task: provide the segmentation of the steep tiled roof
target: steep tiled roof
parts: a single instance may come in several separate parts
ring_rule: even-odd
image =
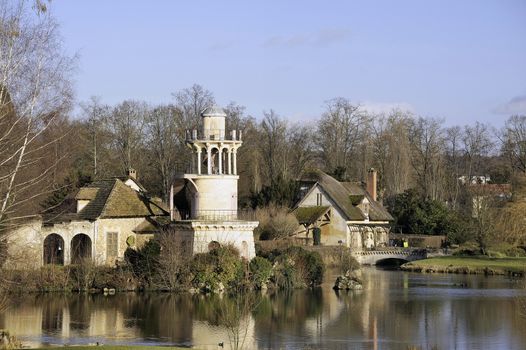
[[[80,220],[95,220],[99,218],[115,218],[138,217],[163,216],[169,213],[162,203],[148,198],[144,195],[132,189],[119,179],[115,178],[114,179],[100,180],[89,184],[81,188],[75,197],[77,199],[89,200],[88,204],[78,213],[63,213],[59,215],[48,215],[48,222],[54,222]]]
[[[305,175],[303,179],[314,183],[318,183],[327,194],[335,203],[347,220],[364,220],[365,217],[359,208],[355,207],[350,200],[348,191],[343,184],[332,177],[319,170],[315,170]]]
[[[75,199],[78,200],[91,200],[95,198],[98,190],[98,188],[90,188],[84,187],[80,189],[79,189],[78,193],[75,195]]]
[[[341,182],[344,186],[349,192],[351,200],[360,197],[364,198],[365,197],[367,198],[370,204],[369,219],[373,221],[390,221],[394,220],[390,213],[378,201],[374,201],[370,194],[361,186],[363,185],[353,182]]]
[[[115,179],[110,179],[108,180],[102,180],[96,181],[84,187],[84,188],[97,189],[96,195],[78,214],[78,219],[90,220],[94,220],[101,216],[103,210],[110,194],[116,182],[121,180]]]
[[[318,183],[321,187],[334,202],[343,214],[347,220],[354,220],[358,221],[365,220],[365,216],[361,210],[356,205],[357,198],[367,197],[370,203],[369,219],[372,221],[390,221],[394,219],[379,202],[373,200],[366,190],[359,184],[351,182],[340,182],[330,176],[319,170],[315,170],[308,173],[303,176],[302,181],[305,182]]]

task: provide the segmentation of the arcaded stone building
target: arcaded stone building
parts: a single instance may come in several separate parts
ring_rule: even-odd
[[[8,234],[8,264],[13,267],[30,268],[41,266],[45,264],[64,264],[77,263],[86,258],[91,259],[97,264],[114,265],[118,260],[123,259],[125,250],[129,247],[138,247],[154,236],[159,222],[168,221],[169,213],[159,200],[150,199],[145,190],[135,179],[133,171],[130,178],[122,179],[116,178],[96,181],[80,189],[73,198],[66,200],[65,204],[53,212],[44,214]]]

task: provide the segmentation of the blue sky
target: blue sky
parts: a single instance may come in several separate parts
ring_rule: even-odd
[[[221,106],[233,101],[246,106],[249,113],[257,117],[270,108],[292,121],[316,119],[323,111],[325,101],[334,97],[345,97],[374,111],[388,110],[394,106],[406,108],[420,115],[445,118],[447,124],[465,124],[477,120],[499,125],[511,114],[526,113],[526,1],[274,1],[79,1],[53,0],[51,7],[59,23],[67,51],[79,54],[79,69],[75,77],[78,101],[86,100],[91,96],[100,96],[104,102],[113,104],[129,98],[155,103],[172,102],[171,93],[198,83],[212,91]]]

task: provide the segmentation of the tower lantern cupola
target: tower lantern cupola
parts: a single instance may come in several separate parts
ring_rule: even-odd
[[[217,106],[209,107],[202,111],[201,115],[202,119],[202,134],[205,139],[218,140],[224,140],[225,136],[225,120],[226,114],[223,109]]]
[[[241,136],[241,131],[232,130],[228,136],[226,136],[225,123],[226,113],[221,107],[213,106],[205,109],[201,112],[202,122],[202,128],[199,133],[198,130],[187,131],[186,145],[194,151],[192,170],[194,174],[201,175],[237,175],[237,149],[242,145]]]

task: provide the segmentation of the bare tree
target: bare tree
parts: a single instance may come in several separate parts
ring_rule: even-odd
[[[280,178],[285,178],[287,174],[287,158],[286,143],[287,125],[285,120],[283,119],[272,110],[268,112],[264,112],[264,118],[260,125],[260,133],[261,139],[259,142],[259,146],[265,168],[267,169],[268,181],[272,184]]]
[[[237,160],[238,173],[241,175],[239,181],[239,191],[240,197],[247,197],[252,193],[256,193],[260,191],[262,186],[262,161],[259,146],[260,136],[256,120],[251,116],[246,114],[246,108],[234,102],[230,102],[224,109],[227,115],[226,122],[226,130],[237,130],[241,132],[243,142],[243,146],[238,150],[239,154]]]
[[[392,195],[400,193],[409,188],[411,176],[410,151],[408,138],[409,126],[412,120],[411,114],[398,110],[394,110],[386,117],[383,116],[377,117],[371,128],[373,137],[372,141],[373,157],[373,166],[379,170],[379,176],[380,190],[386,192],[386,195]]]
[[[131,100],[127,100],[114,107],[111,113],[108,117],[108,127],[112,134],[113,143],[113,147],[119,155],[123,171],[130,169],[138,162],[140,157],[139,152],[141,144],[144,138],[145,125],[149,109],[146,103]]]
[[[526,174],[526,115],[514,115],[507,120],[500,136],[500,139],[502,143],[502,151],[508,158],[513,169]]]
[[[412,122],[410,127],[409,138],[411,149],[411,161],[416,177],[417,184],[425,198],[435,200],[440,199],[443,192],[443,152],[444,144],[443,131],[441,128],[442,121],[435,119],[420,117]]]
[[[188,88],[184,89],[171,95],[175,98],[177,107],[181,110],[182,123],[186,126],[186,129],[197,129],[201,122],[200,113],[207,107],[214,105],[215,101],[212,93],[199,84],[195,84]]]
[[[504,207],[500,211],[496,221],[496,226],[498,233],[500,239],[514,246],[524,246],[526,243],[526,218],[524,214],[526,211],[526,174],[522,173],[517,173],[513,180],[513,194],[512,201],[505,203]]]
[[[183,156],[185,147],[184,140],[178,131],[177,118],[178,111],[172,106],[158,106],[149,113],[146,126],[148,143],[155,157],[151,160],[159,175],[162,183],[162,194],[165,202],[168,202],[168,198],[173,177],[177,170],[176,166],[179,157]]]
[[[300,125],[299,123],[289,128],[288,133],[287,142],[290,147],[289,150],[289,168],[291,177],[299,178],[305,170],[313,161],[315,157],[314,151],[316,146],[314,141],[315,137],[314,133],[312,131],[312,127],[308,125]]]
[[[89,151],[89,155],[92,161],[93,176],[95,179],[100,171],[99,166],[101,156],[100,154],[104,146],[101,141],[104,137],[105,132],[104,127],[109,117],[111,110],[109,106],[101,103],[100,98],[92,96],[88,102],[80,104],[84,117],[85,123],[86,123],[89,140],[88,141],[90,145]]]
[[[42,162],[49,147],[52,147],[57,139],[50,140],[43,138],[44,133],[70,108],[72,95],[69,77],[75,60],[62,53],[57,25],[43,3],[39,2],[33,7],[26,1],[0,1],[0,232],[5,232],[16,220],[21,218],[20,209],[40,196],[49,189],[44,185],[51,170],[56,164]]]
[[[460,182],[459,182],[461,162],[461,150],[462,130],[459,126],[456,126],[445,129],[445,159],[448,176],[446,176],[446,185],[448,194],[448,198],[453,208],[457,207],[460,190]]]
[[[483,124],[476,121],[474,126],[470,126],[468,125],[464,127],[464,133],[462,139],[463,150],[466,158],[465,170],[469,181],[474,174],[480,175],[480,172],[484,170],[483,160],[486,159],[493,147],[493,141],[490,134],[490,128],[487,124]]]
[[[236,350],[245,349],[249,328],[251,325],[251,314],[258,306],[261,301],[261,296],[251,291],[240,290],[236,292],[236,294],[228,298],[224,298],[217,316],[219,324],[225,327],[229,341],[230,348]]]
[[[356,150],[362,140],[369,125],[371,118],[361,109],[359,105],[352,104],[349,100],[340,97],[331,100],[326,103],[326,110],[318,124],[317,142],[321,152],[322,158],[327,169],[331,171],[338,167],[342,167],[348,169],[352,160],[351,156]]]

